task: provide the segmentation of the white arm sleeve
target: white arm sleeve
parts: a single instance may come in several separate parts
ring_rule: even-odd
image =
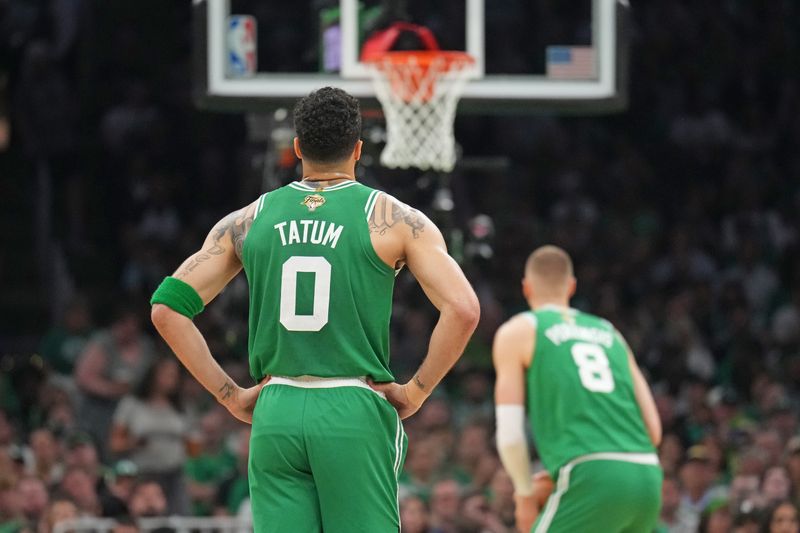
[[[496,405],[497,432],[496,437],[498,452],[502,463],[511,478],[516,494],[526,496],[533,493],[529,451],[524,429],[525,422],[524,407],[520,405]]]

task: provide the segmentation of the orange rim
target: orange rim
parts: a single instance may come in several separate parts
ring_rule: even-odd
[[[436,61],[444,60],[445,70],[449,70],[453,65],[475,64],[475,59],[466,52],[456,51],[441,51],[420,50],[416,51],[388,51],[373,59],[366,61],[375,65],[379,68],[387,68],[391,66],[403,66],[408,64],[413,57],[417,65],[426,68]]]

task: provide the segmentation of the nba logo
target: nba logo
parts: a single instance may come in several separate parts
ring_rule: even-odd
[[[228,19],[228,27],[227,40],[228,56],[227,73],[229,77],[243,77],[252,76],[256,71],[256,22],[253,16],[247,15],[230,15]]]

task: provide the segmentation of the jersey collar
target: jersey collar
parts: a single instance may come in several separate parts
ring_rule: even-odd
[[[329,192],[343,189],[357,184],[359,182],[353,181],[348,181],[329,187],[320,189],[316,187],[311,186],[306,183],[300,182],[293,182],[289,183],[289,186],[298,190],[306,191],[321,192]]]
[[[537,311],[542,310],[547,310],[561,312],[567,312],[571,314],[577,313],[576,309],[570,307],[566,307],[554,304],[547,304],[538,308]]]

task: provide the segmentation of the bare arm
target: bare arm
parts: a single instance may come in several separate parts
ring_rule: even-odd
[[[242,267],[241,256],[244,239],[253,221],[256,204],[255,202],[249,206],[231,213],[219,221],[212,229],[206,238],[200,250],[185,260],[173,275],[192,286],[198,292],[205,305],[214,299],[231,280],[238,274]]]
[[[190,319],[161,304],[157,304],[152,307],[151,318],[156,328],[184,366],[206,389],[236,417],[246,422],[251,422],[252,411],[260,386],[244,389],[236,385],[213,357],[203,336]],[[241,269],[241,252],[246,233],[252,223],[256,202],[225,217],[214,226],[203,244],[202,249],[184,261],[174,275],[195,289],[205,304],[213,300]]]
[[[427,354],[422,364],[412,379],[414,394],[418,389],[427,397],[460,357],[479,320],[480,310],[478,299],[457,263],[448,255],[443,237],[439,231],[430,221],[426,221],[426,226],[430,225],[430,229],[416,238],[408,239],[406,250],[406,264],[418,281],[429,300],[440,311],[440,317],[432,333]]]
[[[530,356],[533,352],[535,340],[535,330],[530,322],[518,315],[499,327],[493,342],[492,355],[496,374],[495,389],[495,401],[496,405],[510,404],[524,406],[525,400],[525,373],[529,362]]]
[[[636,400],[643,418],[648,435],[654,446],[659,446],[662,438],[662,424],[650,388],[640,370],[630,347],[622,335],[619,331],[615,331],[616,336],[625,348],[628,354],[628,360],[634,387],[634,392]]]
[[[457,263],[448,255],[443,237],[437,227],[421,213],[390,197],[385,197],[384,203],[391,204],[393,224],[385,224],[391,231],[389,237],[400,243],[398,261],[403,261],[414,275],[432,304],[439,310],[440,316],[431,336],[426,357],[418,370],[410,381],[402,386],[391,384],[375,385],[376,389],[382,390],[397,408],[403,419],[416,412],[461,355],[479,320],[480,312],[478,299]],[[370,223],[371,229],[377,227],[374,218]]]
[[[533,481],[530,464],[530,455],[524,429],[525,418],[524,407],[526,392],[525,376],[535,344],[535,329],[529,321],[520,315],[511,319],[498,329],[494,340],[492,352],[494,366],[496,374],[495,395],[497,430],[496,438],[498,454],[513,483],[515,494],[515,517],[519,529],[523,531],[530,530],[539,513],[541,503],[548,498],[550,484]]]
[[[628,348],[628,356],[631,373],[633,380],[635,396],[641,412],[650,439],[654,446],[659,446],[662,438],[662,424],[650,388],[640,370],[631,350]]]

